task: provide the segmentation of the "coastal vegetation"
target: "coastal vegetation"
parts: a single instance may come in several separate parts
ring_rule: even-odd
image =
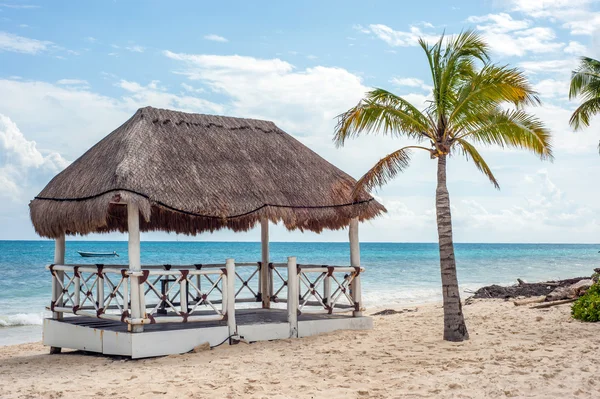
[[[403,98],[381,88],[375,88],[357,105],[339,116],[334,138],[336,146],[343,146],[347,140],[365,134],[379,134],[414,140],[414,144],[403,147],[383,157],[359,180],[355,189],[357,193],[364,189],[371,190],[387,183],[408,167],[415,151],[425,151],[437,165],[436,211],[444,311],[444,339],[450,341],[463,341],[469,337],[463,314],[459,291],[453,240],[450,200],[446,182],[448,158],[461,153],[499,189],[499,184],[477,147],[495,145],[504,148],[527,149],[543,159],[552,158],[549,131],[541,120],[527,112],[524,107],[540,104],[540,99],[521,70],[492,63],[489,54],[489,46],[479,34],[469,30],[451,37],[441,36],[437,42],[430,44],[423,39],[418,40],[428,62],[432,88],[428,104],[423,109]]]
[[[572,316],[576,319],[589,322],[596,322],[600,321],[600,281],[598,281],[599,273],[596,273],[593,278],[597,281],[585,292],[585,294],[577,299],[572,306],[571,311]]]

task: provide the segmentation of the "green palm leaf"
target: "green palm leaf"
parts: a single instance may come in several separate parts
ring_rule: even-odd
[[[495,188],[500,189],[499,183],[496,179],[491,170],[483,158],[479,153],[475,147],[464,139],[458,139],[457,143],[461,148],[464,154],[468,160],[471,159],[478,169],[480,171],[488,178]]]
[[[488,145],[497,145],[503,148],[507,147],[512,148],[525,149],[530,151],[537,155],[542,159],[552,159],[551,134],[542,121],[530,114],[522,110],[503,110],[497,109],[493,112],[474,115],[470,122],[468,131],[455,137],[454,141],[467,137],[477,143]]]
[[[592,117],[600,112],[600,61],[587,57],[581,57],[578,69],[572,73],[569,95],[570,100],[581,96],[582,102],[574,112],[569,121],[571,126],[576,130],[589,126]]]
[[[353,193],[354,197],[364,189],[370,191],[376,187],[381,187],[394,178],[409,166],[411,157],[411,147],[404,147],[386,156],[378,161],[363,177],[359,179]]]

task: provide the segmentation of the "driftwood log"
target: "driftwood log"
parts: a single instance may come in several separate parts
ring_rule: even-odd
[[[545,302],[546,296],[538,296],[540,297],[526,298],[528,299],[519,300],[515,300],[514,303],[515,306],[521,306],[529,304]]]
[[[540,309],[547,308],[559,305],[573,302],[577,300],[577,298],[570,298],[572,299],[555,300],[557,301],[547,302],[537,305],[531,307],[534,309]]]
[[[577,298],[583,294],[593,283],[593,279],[587,279],[585,280],[580,280],[579,282],[566,286],[559,287],[554,290],[549,294],[547,295],[545,300],[546,302],[557,301],[566,299],[570,299]]]

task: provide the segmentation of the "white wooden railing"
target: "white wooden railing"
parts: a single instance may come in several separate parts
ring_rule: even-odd
[[[226,320],[232,334],[236,332],[235,317],[235,303],[261,303],[260,262],[235,264],[231,258],[224,264],[166,265],[144,265],[137,271],[130,270],[127,265],[102,265],[76,264],[47,266],[51,273],[53,281],[52,299],[50,309],[57,318],[62,318],[64,313],[123,322],[132,326],[159,323],[179,323]],[[298,265],[292,256],[287,263],[269,263],[270,286],[268,295],[273,303],[287,303],[288,321],[297,326],[297,316],[303,314],[333,314],[349,312],[359,315],[362,308],[360,277],[365,268],[344,266]],[[132,301],[131,279],[136,279],[141,294],[138,301]],[[132,317],[132,303],[140,307],[140,317]]]

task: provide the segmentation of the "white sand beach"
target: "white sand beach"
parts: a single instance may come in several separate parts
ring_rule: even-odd
[[[0,347],[0,396],[4,398],[168,397],[219,398],[387,398],[401,397],[482,398],[524,397],[547,398],[598,397],[600,389],[597,373],[600,368],[599,345],[600,325],[584,323],[571,319],[569,304],[542,310],[514,306],[512,302],[483,300],[464,307],[471,339],[463,343],[442,342],[442,310],[440,305],[419,306],[416,312],[374,317],[375,328],[370,331],[343,331],[307,338],[219,347],[210,351],[134,361],[72,352],[50,356],[41,343]]]

